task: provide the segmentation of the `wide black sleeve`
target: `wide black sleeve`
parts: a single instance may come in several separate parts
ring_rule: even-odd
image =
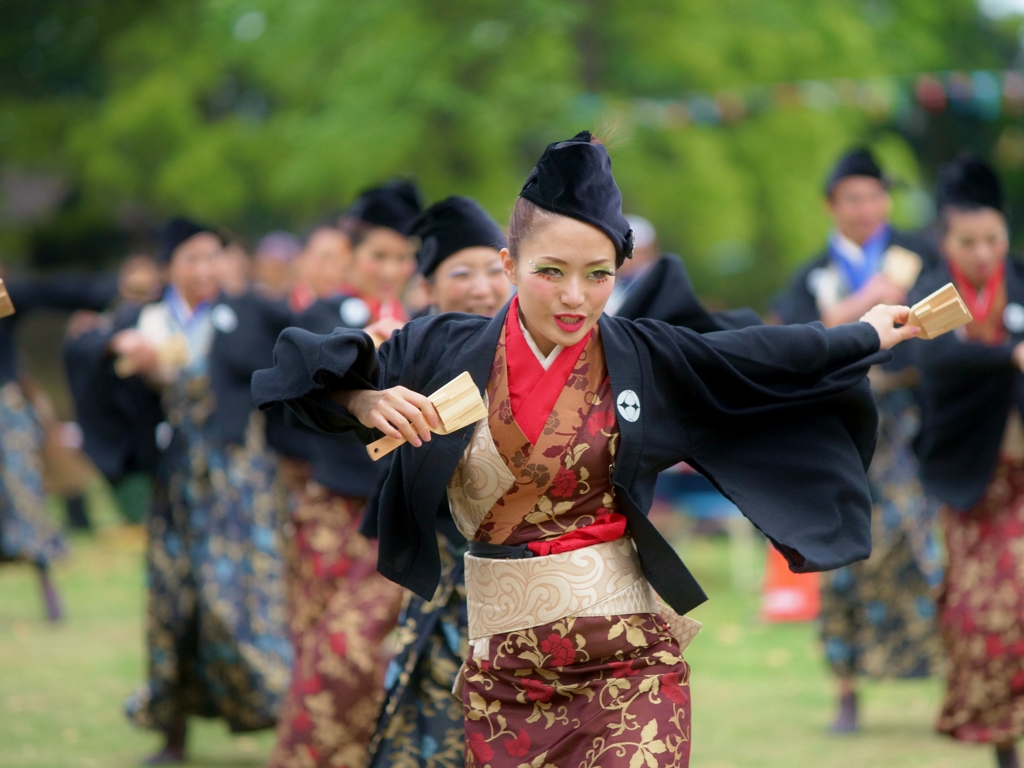
[[[762,327],[698,336],[681,330],[647,329],[655,366],[657,427],[650,453],[664,463],[685,459],[698,469],[772,541],[797,571],[829,570],[866,557],[870,554],[871,502],[866,473],[875,449],[877,413],[866,375],[871,365],[887,361],[890,353],[880,352],[878,335],[870,325],[857,323],[826,330],[820,323],[784,327]]]
[[[100,311],[104,309],[116,298],[118,291],[116,273],[103,273],[94,275],[77,273],[64,273],[43,277],[16,277],[6,281],[8,292],[17,312],[23,312],[35,309],[48,309],[73,311],[81,309]]]
[[[416,344],[417,328],[421,321],[415,321],[395,334],[377,350],[367,334],[359,330],[340,328],[327,335],[319,335],[300,328],[289,328],[282,332],[274,348],[274,364],[272,368],[256,371],[252,379],[253,399],[262,410],[283,402],[294,411],[305,424],[326,432],[341,432],[353,430],[360,439],[368,443],[381,436],[379,432],[365,428],[344,408],[329,396],[332,392],[352,390],[389,388],[398,384],[409,348]]]
[[[1013,344],[988,345],[960,339],[955,331],[916,346],[915,357],[920,374],[919,393],[923,424],[914,446],[921,464],[921,478],[927,493],[958,509],[968,509],[982,497],[997,461],[1002,437],[1010,410],[1021,387],[1022,376],[1012,362]]]

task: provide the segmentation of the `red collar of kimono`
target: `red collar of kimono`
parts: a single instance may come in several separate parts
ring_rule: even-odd
[[[1005,278],[1006,265],[1005,260],[998,266],[980,290],[975,289],[962,269],[951,260],[947,260],[947,265],[964,301],[971,313],[976,323],[984,323],[993,309],[997,296]]]
[[[574,345],[561,351],[546,371],[529,345],[520,327],[518,311],[518,296],[514,296],[510,305],[506,320],[506,354],[508,387],[513,418],[531,444],[536,444],[543,430],[548,418],[590,338],[592,331]]]

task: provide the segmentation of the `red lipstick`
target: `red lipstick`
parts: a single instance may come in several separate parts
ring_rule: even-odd
[[[586,316],[582,315],[561,314],[554,316],[555,322],[562,331],[568,333],[573,333],[582,328]]]

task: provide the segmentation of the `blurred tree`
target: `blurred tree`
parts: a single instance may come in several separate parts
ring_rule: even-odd
[[[0,33],[0,244],[4,257],[26,255],[72,258],[79,242],[94,242],[81,258],[117,243],[96,233],[141,233],[153,220],[184,212],[255,236],[275,225],[296,228],[346,204],[361,188],[394,174],[416,176],[432,199],[455,192],[477,196],[500,219],[505,218],[530,166],[546,143],[589,126],[607,134],[629,209],[654,220],[665,246],[685,254],[700,287],[725,301],[760,304],[819,243],[827,228],[820,201],[822,178],[836,155],[852,143],[870,142],[910,186],[926,184],[939,154],[927,120],[908,106],[895,110],[780,108],[734,122],[666,127],[641,123],[622,105],[640,97],[658,98],[815,78],[870,78],[927,70],[1007,66],[1016,51],[1015,24],[994,25],[979,15],[973,0],[718,0],[523,0],[517,4],[472,0],[103,0],[0,1],[5,24]],[[12,191],[29,185],[50,190],[35,208],[12,204]],[[1006,125],[993,122],[980,151],[990,151]],[[901,200],[904,220],[912,223],[918,205]]]

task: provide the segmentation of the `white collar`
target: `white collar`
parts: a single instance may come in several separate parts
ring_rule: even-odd
[[[865,258],[862,246],[858,244],[837,230],[833,234],[833,246],[845,257],[851,262],[861,264]]]
[[[531,335],[527,329],[519,313],[517,311],[517,318],[524,337],[528,345],[535,355],[544,370],[547,371],[564,348],[564,347],[557,344],[545,358]]]

